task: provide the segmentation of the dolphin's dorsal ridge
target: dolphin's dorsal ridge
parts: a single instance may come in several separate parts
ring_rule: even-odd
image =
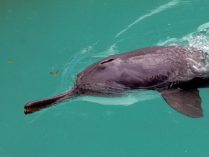
[[[200,98],[198,89],[167,89],[169,90],[165,90],[161,91],[161,94],[164,99],[167,103],[169,105],[174,109],[179,112],[190,117],[196,118],[203,117],[203,114],[201,106],[201,98]]]

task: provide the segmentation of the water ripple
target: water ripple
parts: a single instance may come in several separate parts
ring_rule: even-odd
[[[169,2],[160,6],[153,10],[152,10],[148,13],[144,15],[139,17],[134,21],[128,25],[122,30],[115,35],[115,38],[117,38],[126,32],[135,25],[139,23],[141,21],[151,16],[159,13],[173,7],[174,6],[176,6],[179,2],[179,0],[173,0]]]

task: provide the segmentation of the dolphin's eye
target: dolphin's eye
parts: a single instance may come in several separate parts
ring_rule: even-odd
[[[111,58],[109,59],[104,61],[99,64],[104,64],[110,62],[114,60],[115,59]]]

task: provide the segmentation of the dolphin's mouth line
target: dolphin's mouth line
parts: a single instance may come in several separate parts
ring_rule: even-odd
[[[29,114],[33,113],[35,111],[39,111],[37,109],[33,107],[25,106],[24,108],[24,112],[26,115]],[[39,110],[40,110],[40,109],[39,108]]]

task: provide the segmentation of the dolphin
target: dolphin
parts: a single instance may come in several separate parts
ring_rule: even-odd
[[[172,107],[175,110],[189,117],[198,118],[203,116],[203,113],[201,105],[201,100],[198,88],[209,87],[209,57],[207,53],[192,47],[174,46],[158,46],[152,47],[144,48],[129,52],[110,56],[96,63],[91,65],[77,75],[76,82],[70,91],[60,95],[50,98],[37,101],[33,101],[26,104],[24,108],[24,113],[29,114],[43,109],[64,101],[65,100],[74,98],[86,95],[90,96],[113,97],[123,96],[127,91],[134,90],[155,90],[160,92],[166,103]]]

